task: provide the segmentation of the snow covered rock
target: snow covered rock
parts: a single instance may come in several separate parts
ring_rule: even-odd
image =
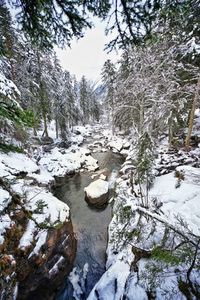
[[[88,204],[91,205],[98,207],[102,207],[103,206],[108,202],[109,190],[109,186],[108,182],[101,179],[99,179],[89,184],[89,186],[84,189],[85,193],[85,199]]]
[[[112,149],[113,152],[120,152],[122,150],[123,146],[123,140],[120,138],[116,138],[114,139],[107,144],[107,148],[108,146],[111,150]]]
[[[11,198],[9,193],[5,190],[0,187],[0,212],[2,212],[8,205],[11,201]]]
[[[10,153],[8,154],[0,153],[0,162],[1,162],[0,166],[0,170],[3,169],[2,172],[9,171],[7,172],[13,175],[18,175],[27,173],[33,173],[38,172],[39,169],[35,162],[30,158],[24,154],[18,153]]]
[[[98,169],[98,163],[96,159],[94,159],[91,155],[87,155],[89,154],[88,150],[80,147],[78,148],[74,148],[68,149],[64,152],[66,153],[61,153],[59,148],[55,147],[56,148],[52,149],[50,153],[45,153],[39,162],[39,165],[44,168],[53,176],[59,177],[63,177],[67,174],[71,174],[74,173],[83,166],[86,169],[90,171],[94,171],[94,170]]]
[[[106,180],[108,178],[109,174],[110,173],[108,168],[104,168],[104,169],[99,170],[94,173],[91,177],[92,179],[96,179],[94,180],[101,178],[99,179]]]
[[[126,141],[128,142],[125,142],[123,145],[123,149],[128,150],[130,147],[131,146],[130,142]]]

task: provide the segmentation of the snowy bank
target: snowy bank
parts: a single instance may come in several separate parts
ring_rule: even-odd
[[[125,297],[131,300],[147,300],[150,296],[160,300],[165,299],[169,296],[173,299],[186,299],[184,291],[181,287],[180,283],[182,283],[192,299],[197,299],[191,290],[191,286],[197,287],[197,291],[200,284],[200,275],[198,267],[199,251],[197,253],[196,261],[191,269],[200,237],[200,217],[198,212],[200,211],[199,201],[200,189],[200,169],[185,165],[177,167],[176,171],[156,178],[153,187],[149,193],[149,209],[142,207],[138,193],[132,193],[129,179],[124,180],[120,178],[118,182],[113,209],[113,217],[109,227],[109,241],[107,251],[107,258],[106,271],[89,295],[88,299],[121,299]],[[190,279],[190,286],[188,283],[188,275]]]
[[[32,291],[44,294],[47,298],[54,293],[58,285],[62,283],[63,279],[70,271],[75,257],[76,249],[76,243],[70,218],[69,206],[54,197],[47,187],[49,182],[53,182],[54,178],[45,167],[37,165],[36,161],[24,154],[14,153],[0,153],[0,213],[0,249],[2,253],[0,260],[0,265],[4,266],[1,275],[2,279],[6,280],[10,287],[9,291],[15,293],[16,282],[18,282],[18,287],[19,295],[25,295],[30,299]],[[47,283],[46,288],[40,284],[44,281],[44,277]],[[60,255],[63,257],[62,264],[58,263]],[[7,296],[8,289],[1,289]],[[12,255],[12,260],[8,258]],[[44,186],[37,186],[43,184]]]

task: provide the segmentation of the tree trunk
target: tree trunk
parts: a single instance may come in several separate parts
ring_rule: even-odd
[[[170,149],[172,145],[173,135],[173,122],[170,118],[169,122],[168,127],[169,125],[168,132],[168,148]]]
[[[58,118],[56,114],[55,123],[56,137],[58,140]]]
[[[144,101],[143,97],[142,97],[140,105],[139,118],[139,131],[138,129],[140,136],[143,134],[144,128]]]
[[[192,107],[190,113],[189,120],[188,131],[185,141],[185,148],[188,149],[190,145],[190,140],[192,132],[194,117],[195,113],[196,105],[198,99],[200,87],[200,79],[199,77],[198,81],[194,97],[192,104]]]
[[[44,125],[44,129],[43,136],[48,138],[49,137],[48,134],[47,124],[47,120],[46,113],[43,112],[43,117]]]
[[[37,131],[34,123],[33,128],[33,133],[36,138],[37,135]]]
[[[42,79],[42,74],[41,63],[39,50],[37,50],[37,58],[39,73],[38,71],[39,88],[39,95],[41,104],[40,105],[41,107],[44,124],[44,129],[43,136],[47,138],[50,136],[48,136],[47,121],[47,97],[45,88],[44,83],[44,81]]]

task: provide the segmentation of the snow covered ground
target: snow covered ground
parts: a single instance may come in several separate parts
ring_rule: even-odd
[[[178,156],[167,153],[167,148],[164,152],[165,161],[171,166],[174,171],[170,171],[170,168],[165,170],[167,174],[156,177],[153,186],[149,192],[148,199],[149,208],[144,208],[141,204],[138,186],[134,186],[134,192],[131,191],[130,172],[133,168],[129,155],[121,171],[122,177],[117,180],[117,184],[116,197],[114,201],[113,212],[113,217],[109,227],[109,241],[107,251],[107,261],[106,268],[107,270],[91,292],[88,298],[90,300],[100,299],[107,300],[127,299],[134,300],[145,300],[154,297],[159,300],[166,299],[188,299],[181,285],[182,283],[192,299],[199,299],[191,292],[191,288],[188,283],[188,271],[194,259],[196,250],[200,239],[200,168],[191,167],[191,164],[198,163],[193,154],[195,153],[198,158],[199,149],[193,150],[189,153],[180,152]],[[198,249],[195,265],[191,272],[190,277],[191,284],[199,289],[200,283],[200,274],[198,269],[199,253]],[[157,159],[156,169],[162,160],[163,164],[163,154]],[[186,161],[187,165],[182,165]]]

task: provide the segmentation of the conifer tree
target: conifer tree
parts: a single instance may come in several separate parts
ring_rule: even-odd
[[[141,202],[143,206],[148,207],[148,191],[153,181],[153,176],[152,172],[154,157],[154,147],[153,142],[148,132],[145,132],[139,137],[138,142],[136,148],[135,169],[135,180],[138,185],[139,185],[140,189],[140,194]]]
[[[89,112],[90,108],[89,100],[88,87],[87,82],[85,77],[84,75],[81,79],[79,89],[79,97],[80,107],[82,114],[82,123],[85,124],[89,121],[90,111]]]
[[[116,77],[116,72],[114,64],[110,61],[112,60],[107,60],[104,64],[102,72],[102,77],[104,84],[106,88],[105,102],[107,110],[110,112],[110,116],[112,127],[112,131],[114,134],[114,115],[115,97],[115,93],[116,81],[115,83]]]
[[[7,72],[6,76],[13,81],[15,81],[16,77],[16,73],[15,66],[17,53],[16,52],[16,44],[17,46],[16,33],[12,25],[12,20],[10,12],[6,5],[5,1],[1,1],[0,4],[0,53],[4,54],[6,58],[7,62],[4,66],[6,68]],[[4,72],[5,74],[5,69]]]

